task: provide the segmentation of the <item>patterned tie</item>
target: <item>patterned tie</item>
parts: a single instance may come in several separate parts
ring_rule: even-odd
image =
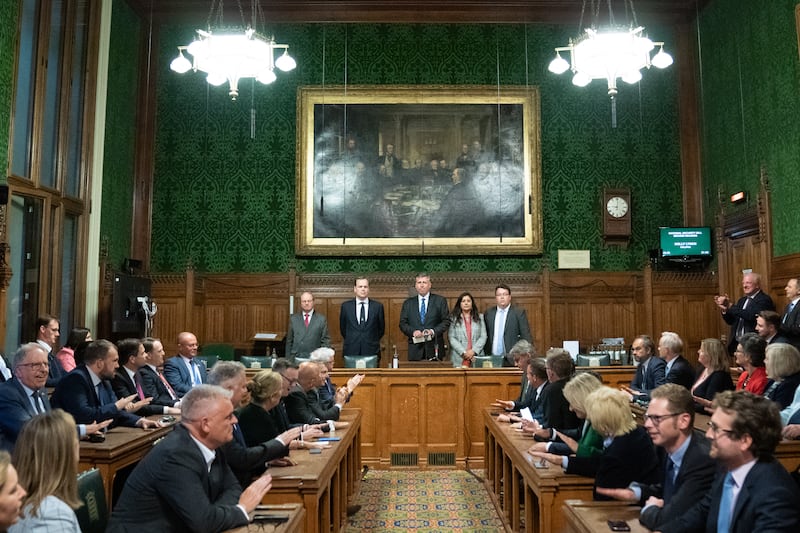
[[[420,317],[421,323],[423,323],[424,325],[426,314],[426,299],[422,298],[421,302],[420,311]]]
[[[733,491],[735,484],[731,473],[729,471],[725,477],[722,494],[720,501],[719,512],[717,522],[717,533],[729,533],[731,522],[733,507]]]
[[[157,373],[159,377],[162,382],[173,400],[177,400],[177,396],[174,390],[161,372],[157,372]]]

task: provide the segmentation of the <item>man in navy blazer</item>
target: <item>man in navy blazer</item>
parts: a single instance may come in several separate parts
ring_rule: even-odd
[[[152,404],[153,397],[147,394],[144,389],[144,383],[139,370],[147,365],[147,358],[143,343],[138,339],[130,338],[121,340],[117,344],[117,350],[122,364],[117,369],[112,380],[112,386],[118,399],[134,395],[141,406],[135,413],[140,416],[146,416],[160,414],[179,414],[180,410],[172,406]]]
[[[300,305],[301,311],[290,316],[286,339],[286,357],[294,361],[297,356],[307,358],[311,352],[321,347],[330,347],[331,345],[326,317],[314,310],[314,296],[309,292],[303,292],[300,296]]]
[[[495,294],[497,305],[488,309],[484,316],[487,329],[487,340],[484,351],[493,355],[505,355],[504,366],[510,367],[514,366],[509,354],[511,348],[520,340],[525,340],[533,344],[533,339],[525,310],[511,305],[511,288],[504,284],[499,284],[495,290]],[[498,321],[497,316],[501,316],[503,320]]]
[[[198,351],[198,342],[196,336],[189,332],[181,332],[178,336],[178,354],[167,360],[164,366],[164,374],[167,380],[180,398],[193,387],[207,382],[207,371],[205,365],[196,359]]]
[[[740,339],[745,333],[755,332],[757,314],[766,310],[775,310],[774,302],[769,295],[761,291],[760,286],[761,279],[759,274],[751,272],[744,274],[742,281],[744,296],[738,300],[736,304],[732,304],[727,294],[714,296],[715,302],[720,310],[724,321],[731,326],[730,331],[728,349],[729,353],[732,357]]]
[[[426,273],[418,273],[415,278],[415,288],[417,296],[406,299],[402,305],[399,324],[400,330],[408,337],[408,360],[413,361],[439,359],[445,357],[444,336],[450,324],[449,310],[446,299],[430,292],[431,286],[430,276]]]
[[[634,396],[647,396],[651,390],[667,382],[665,372],[666,362],[656,355],[656,347],[652,339],[647,335],[639,335],[634,340],[631,348],[632,354],[638,363],[634,378],[631,382],[630,387],[622,387],[628,392]]]
[[[180,403],[180,399],[175,391],[167,381],[161,370],[164,365],[164,359],[165,351],[160,340],[148,337],[141,340],[147,357],[147,363],[138,370],[145,395],[153,398],[151,405],[157,405],[171,407],[179,407]]]
[[[380,302],[369,298],[369,282],[367,278],[356,278],[354,284],[355,298],[342,303],[340,311],[340,332],[343,339],[342,355],[377,355],[380,359],[381,351],[380,340],[384,336],[385,328],[384,308]]]
[[[48,376],[48,355],[38,343],[28,343],[21,346],[16,352],[13,365],[14,375],[10,380],[0,384],[0,449],[12,452],[19,433],[23,425],[31,418],[41,412],[50,411],[51,407],[45,387]]]
[[[88,424],[113,419],[112,426],[119,425],[133,427],[149,428],[160,427],[159,423],[133,414],[141,405],[136,403],[136,394],[117,400],[110,382],[118,365],[118,353],[115,346],[107,340],[101,339],[92,342],[87,346],[83,363],[64,377],[59,383],[52,396],[53,405],[72,414],[77,424]]]
[[[779,330],[780,333],[788,338],[791,344],[800,350],[800,304],[800,284],[797,278],[792,278],[787,283],[784,289],[788,302],[781,319],[781,324]]]
[[[791,533],[800,530],[800,490],[786,470],[774,457],[774,451],[781,438],[781,422],[777,405],[772,401],[745,391],[724,391],[717,395],[713,403],[714,409],[706,435],[711,442],[710,454],[722,467],[718,472],[711,489],[701,500],[675,522],[675,527],[661,529],[664,533],[679,532],[715,532],[722,530],[737,533],[766,532]]]
[[[182,400],[181,423],[144,457],[131,473],[115,506],[107,529],[108,533],[135,533],[141,531],[188,532],[207,531],[223,531],[247,525],[251,514],[271,487],[271,476],[264,474],[242,491],[220,448],[233,439],[233,427],[237,421],[230,398],[232,393],[218,386],[202,385],[192,389]]]
[[[640,522],[650,530],[674,530],[675,522],[709,491],[717,469],[715,460],[710,457],[710,441],[698,430],[694,429],[695,410],[691,393],[680,385],[669,383],[653,389],[645,418],[644,426],[657,449],[660,461],[659,471],[662,475],[658,483],[650,485],[634,483],[628,488],[619,489],[597,488],[598,493],[617,499],[635,502],[643,506],[640,515]]]
[[[666,364],[665,368],[666,382],[678,384],[690,390],[694,384],[695,378],[695,374],[689,362],[681,355],[684,345],[682,339],[675,332],[663,332],[658,345],[659,357],[663,359]]]

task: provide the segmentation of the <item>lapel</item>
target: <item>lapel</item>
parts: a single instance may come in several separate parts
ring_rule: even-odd
[[[38,414],[34,409],[31,403],[31,398],[27,394],[20,383],[14,378],[12,378],[16,389],[22,402],[21,402],[25,409],[28,414],[32,417]],[[46,409],[48,410],[49,402],[46,398],[47,394],[44,394],[42,399],[45,404]]]

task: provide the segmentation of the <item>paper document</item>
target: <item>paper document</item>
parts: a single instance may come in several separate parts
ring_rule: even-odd
[[[274,340],[277,338],[277,334],[273,333],[256,333],[254,337],[255,340]]]
[[[533,422],[533,418],[529,407],[526,407],[520,410],[520,416],[525,420]]]

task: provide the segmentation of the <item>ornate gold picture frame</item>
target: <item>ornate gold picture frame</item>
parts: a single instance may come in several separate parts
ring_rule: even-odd
[[[540,254],[542,248],[540,123],[538,87],[442,86],[308,86],[297,89],[297,206],[296,251],[298,255],[346,256],[367,255],[497,255]]]

